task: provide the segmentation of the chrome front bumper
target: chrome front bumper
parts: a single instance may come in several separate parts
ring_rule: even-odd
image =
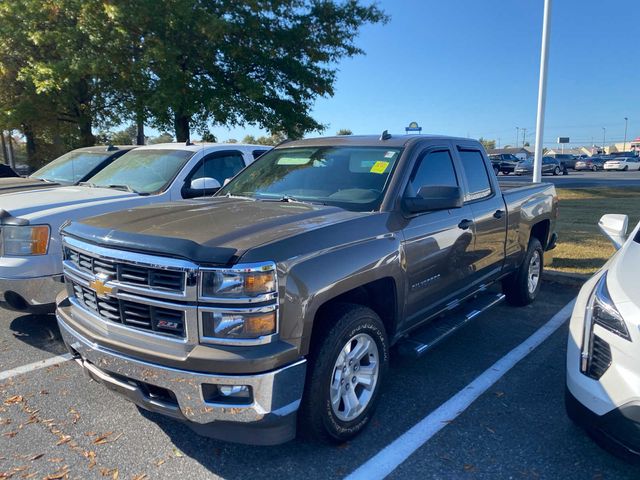
[[[295,417],[303,391],[306,369],[306,360],[302,360],[273,371],[251,375],[215,375],[186,371],[162,366],[132,358],[104,348],[83,337],[66,324],[59,313],[57,317],[62,336],[69,350],[76,356],[76,360],[91,378],[116,391],[140,407],[200,426],[211,426],[212,432],[198,432],[208,436],[246,443],[272,444],[290,440],[295,434]],[[252,393],[251,403],[245,404],[213,403],[204,400],[202,387],[207,384],[220,385],[248,385]],[[291,424],[286,429],[286,434],[277,437],[276,442],[263,438],[247,438],[222,435],[215,431],[216,426],[231,423],[245,427],[265,425],[275,427],[284,422]],[[150,385],[170,391],[175,401],[168,401],[146,394],[144,385]]]
[[[53,312],[55,309],[55,301],[58,294],[65,289],[62,275],[29,278],[0,278],[0,306],[13,310],[20,311],[28,311],[39,312],[44,311]]]

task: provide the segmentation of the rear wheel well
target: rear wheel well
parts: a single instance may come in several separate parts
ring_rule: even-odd
[[[311,346],[313,343],[313,337],[326,326],[322,324],[322,319],[330,315],[330,311],[338,304],[350,303],[365,306],[375,311],[382,321],[387,334],[390,340],[395,332],[397,312],[397,298],[395,281],[390,277],[386,277],[381,279],[362,285],[341,294],[329,300],[320,306],[315,315],[312,329],[311,340]]]
[[[544,252],[547,246],[549,238],[550,222],[549,220],[543,220],[533,226],[531,230],[530,237],[534,237],[538,239],[541,244]]]

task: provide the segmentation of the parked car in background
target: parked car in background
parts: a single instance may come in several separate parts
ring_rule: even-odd
[[[575,156],[571,154],[553,154],[548,156],[554,158],[560,162],[561,166],[561,171],[564,167],[567,169],[575,169],[575,165],[577,160]]]
[[[595,156],[589,157],[577,160],[575,164],[575,170],[579,171],[584,170],[588,170],[593,171],[602,170],[605,162],[605,160],[600,157]]]
[[[638,157],[628,156],[630,157],[616,157],[612,159],[605,162],[603,168],[605,170],[614,170],[621,171],[636,170],[640,170],[640,162]]]
[[[492,167],[497,176],[500,173],[506,174],[513,173],[517,165],[521,161],[515,155],[511,154],[490,154],[489,157],[491,161]]]
[[[0,179],[0,194],[14,192],[71,185],[75,185],[88,179],[115,160],[136,146],[95,146],[73,150],[53,160],[26,178],[21,177]]]
[[[209,199],[143,207],[72,222],[62,229],[67,291],[60,296],[57,316],[62,336],[71,353],[90,376],[142,407],[182,421],[201,434],[233,442],[277,444],[294,438],[298,422],[306,435],[328,442],[344,442],[361,432],[372,418],[388,368],[390,347],[395,344],[417,357],[505,297],[486,287],[500,281],[507,300],[515,305],[529,305],[540,292],[544,252],[554,247],[558,199],[551,183],[500,187],[482,145],[475,140],[435,136],[392,136],[385,133],[381,136],[348,136],[308,139],[286,143],[264,155]],[[159,274],[163,289],[153,281]]]
[[[13,170],[10,166],[2,163],[0,163],[0,178],[15,177],[19,177],[19,174]]]
[[[563,171],[563,165],[556,159],[552,157],[546,156],[542,160],[542,168],[541,173],[544,174],[560,175]],[[533,175],[533,160],[527,160],[519,163],[515,170],[516,175]]]
[[[637,461],[640,457],[640,297],[637,287],[637,271],[640,264],[640,224],[627,236],[628,217],[624,215],[606,214],[599,221],[600,230],[609,237],[617,251],[613,256],[582,288],[577,298],[570,321],[566,369],[566,406],[569,417],[575,422],[586,429],[601,445],[614,453]]]
[[[78,185],[0,195],[0,218],[2,222],[0,233],[2,248],[0,259],[0,301],[5,307],[20,311],[49,311],[53,309],[57,293],[63,289],[62,276],[62,252],[58,228],[66,222],[93,215],[122,210],[136,206],[211,195],[219,189],[227,178],[231,178],[269,147],[237,144],[181,144],[169,143],[136,148],[117,159],[88,180]]]

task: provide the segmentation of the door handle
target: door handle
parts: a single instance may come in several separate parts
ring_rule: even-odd
[[[459,228],[463,230],[467,230],[473,223],[473,221],[472,220],[464,219],[458,225]]]
[[[494,218],[498,219],[502,218],[505,212],[504,210],[499,209],[495,211],[493,215]]]

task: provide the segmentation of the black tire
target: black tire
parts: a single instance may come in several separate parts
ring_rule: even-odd
[[[508,303],[517,306],[524,306],[533,302],[540,290],[543,271],[543,249],[538,239],[531,236],[523,262],[517,270],[502,281],[502,288]],[[539,274],[535,287],[532,291],[529,286],[529,266],[536,252],[538,253],[539,269]]]
[[[625,166],[623,169],[623,171],[628,171],[628,166]]]
[[[556,166],[553,171],[553,175],[556,176],[558,176],[560,173],[560,168],[557,166]]]
[[[597,170],[597,166],[595,165],[593,165],[591,170],[594,172],[598,171]]]
[[[389,349],[387,337],[383,323],[373,310],[360,305],[344,303],[337,305],[316,321],[321,322],[320,332],[315,333],[308,359],[307,378],[298,418],[298,431],[302,436],[325,443],[342,443],[359,434],[368,424],[375,410],[389,361]],[[378,350],[378,377],[366,407],[351,421],[342,421],[334,411],[331,401],[331,385],[334,374],[334,367],[343,348],[350,340],[360,334],[366,334],[374,340]]]

